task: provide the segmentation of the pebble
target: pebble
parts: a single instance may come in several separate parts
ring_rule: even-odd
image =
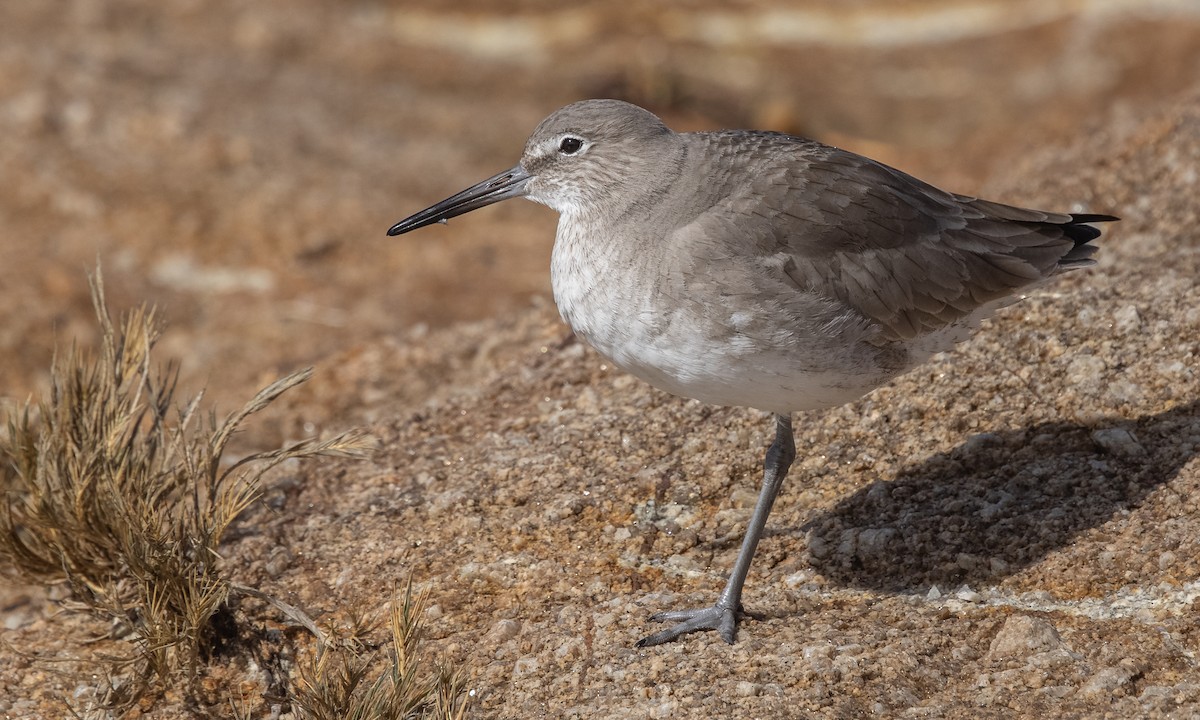
[[[1024,615],[1013,615],[1008,618],[992,642],[988,654],[992,659],[1009,658],[1026,658],[1035,654],[1054,650],[1065,647],[1055,626],[1043,619]]]
[[[1139,457],[1146,454],[1144,447],[1139,443],[1135,435],[1131,432],[1122,428],[1103,428],[1092,431],[1091,436],[1093,441],[1105,452],[1121,457]]]
[[[514,663],[512,674],[514,679],[524,676],[538,673],[540,665],[539,659],[533,655],[528,655],[520,658]]]
[[[1098,356],[1087,354],[1082,354],[1074,357],[1067,366],[1067,385],[1084,389],[1096,387],[1107,368],[1105,361]]]
[[[993,447],[998,448],[1003,446],[1003,439],[1000,435],[990,432],[976,433],[967,438],[959,447],[954,454],[957,456],[968,456],[976,454],[989,447]]]
[[[521,626],[520,622],[510,619],[503,619],[495,624],[487,636],[487,642],[494,644],[500,644],[520,634]]]
[[[1096,699],[1109,696],[1117,689],[1129,682],[1134,674],[1134,670],[1129,667],[1119,665],[1103,668],[1090,678],[1079,691],[1080,696],[1087,699]]]
[[[757,502],[758,492],[744,487],[740,487],[733,490],[730,496],[730,503],[733,508],[753,508]]]
[[[1117,332],[1121,334],[1128,334],[1137,331],[1141,325],[1141,317],[1136,307],[1132,305],[1125,305],[1114,313],[1114,325]]]
[[[856,554],[860,557],[880,556],[887,552],[897,537],[897,530],[889,527],[882,528],[866,528],[859,533],[857,539],[857,550]]]

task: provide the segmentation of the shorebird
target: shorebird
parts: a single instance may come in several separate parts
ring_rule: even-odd
[[[771,508],[795,455],[792,413],[847,404],[968,337],[984,317],[1057,273],[1093,265],[1095,223],[1118,220],[1114,216],[1031,210],[946,192],[872,159],[801,137],[764,131],[673,132],[651,111],[617,100],[588,100],[565,106],[542,121],[527,141],[519,164],[393,225],[387,235],[402,234],[509,198],[526,197],[560,213],[551,264],[553,294],[562,317],[580,337],[620,368],[669,393],[713,404],[754,408],[774,414],[775,437],[766,454],[762,488],[731,575],[713,606],[656,613],[651,620],[677,623],[637,642],[642,647],[668,642],[692,631],[715,629],[726,642],[734,642],[745,580]]]

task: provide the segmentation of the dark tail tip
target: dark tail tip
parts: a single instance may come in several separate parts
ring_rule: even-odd
[[[1087,266],[1095,263],[1090,258],[1097,248],[1087,243],[1099,237],[1102,232],[1100,228],[1094,227],[1089,223],[1115,222],[1120,219],[1114,216],[1101,214],[1070,214],[1071,221],[1060,225],[1066,237],[1074,243],[1074,247],[1063,257],[1059,261],[1057,266],[1061,269],[1067,269]]]
[[[1090,223],[1110,222],[1119,221],[1118,217],[1102,214],[1070,214],[1071,221],[1062,225],[1065,235],[1077,245],[1089,242],[1099,237],[1102,231],[1098,228],[1091,226]]]

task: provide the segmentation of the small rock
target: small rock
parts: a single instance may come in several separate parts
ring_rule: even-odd
[[[426,508],[431,516],[439,515],[448,511],[459,512],[466,499],[466,495],[464,491],[460,489],[452,489],[445,491],[432,494]]]
[[[503,619],[496,624],[487,635],[486,641],[491,644],[500,644],[516,636],[520,633],[521,625],[519,622],[511,619]]]
[[[674,554],[666,559],[664,564],[669,568],[677,572],[685,574],[699,572],[705,568],[697,559],[687,555],[679,554]]]
[[[583,657],[587,652],[585,642],[580,638],[569,638],[554,651],[554,657],[560,660],[572,661]]]
[[[599,613],[593,615],[593,622],[594,626],[603,628],[613,624],[618,619],[616,613]]]
[[[1113,691],[1129,682],[1134,674],[1133,669],[1119,665],[1104,668],[1098,671],[1079,691],[1079,696],[1088,699],[1097,699],[1109,697]]]
[[[1176,360],[1171,362],[1162,362],[1158,364],[1157,369],[1160,374],[1167,375],[1184,375],[1188,374],[1189,367],[1180,361]]]
[[[1005,658],[1025,658],[1035,654],[1059,649],[1065,647],[1060,636],[1052,624],[1043,619],[1022,615],[1015,615],[1008,618],[992,642],[988,654],[992,659]]]
[[[810,531],[807,538],[807,543],[808,551],[811,557],[818,560],[827,558],[832,554],[833,548],[831,544],[822,536]]]
[[[293,561],[293,557],[290,551],[283,547],[276,547],[271,553],[266,562],[264,567],[269,577],[274,578],[278,578],[289,569]]]
[[[1094,442],[1105,452],[1122,457],[1137,457],[1145,455],[1146,451],[1131,432],[1122,428],[1103,428],[1092,431],[1091,436]]]
[[[889,527],[882,528],[868,528],[860,531],[857,541],[857,554],[861,557],[868,557],[886,555],[897,535],[897,530]]]
[[[980,594],[971,589],[968,585],[962,585],[956,592],[955,597],[960,601],[973,603],[981,600]]]
[[[855,529],[846,529],[840,534],[839,543],[837,549],[837,555],[846,558],[852,558],[856,556],[858,547],[859,531]]]
[[[881,506],[891,502],[891,499],[887,483],[880,481],[876,481],[869,486],[866,493],[866,499]]]
[[[749,489],[740,487],[731,492],[730,503],[733,508],[753,508],[757,502],[758,492]]]
[[[1002,447],[1004,442],[1002,437],[995,433],[985,432],[972,435],[955,450],[954,455],[961,457],[969,457],[977,454],[990,447],[995,448]]]
[[[1100,375],[1107,369],[1106,363],[1101,358],[1087,354],[1074,356],[1067,368],[1067,380],[1069,384],[1080,386],[1091,386],[1097,383]]]
[[[1120,404],[1127,404],[1140,401],[1145,395],[1145,391],[1140,385],[1121,379],[1110,383],[1107,390],[1107,395],[1109,399]]]
[[[1136,307],[1132,305],[1126,305],[1117,311],[1114,315],[1114,326],[1116,331],[1121,334],[1127,334],[1135,331],[1139,329],[1141,325],[1141,318]]]
[[[810,660],[817,658],[823,658],[827,659],[832,658],[835,652],[835,648],[830,643],[821,643],[804,646],[801,653],[805,659]]]
[[[514,663],[512,674],[514,678],[537,674],[540,664],[538,658],[532,655],[528,655],[520,658]]]
[[[1144,688],[1137,698],[1144,703],[1150,700],[1157,700],[1168,701],[1175,695],[1175,690],[1171,687],[1159,685],[1152,685]]]

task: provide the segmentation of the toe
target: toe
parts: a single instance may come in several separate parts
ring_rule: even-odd
[[[732,608],[718,606],[708,608],[665,612],[654,615],[650,619],[654,621],[679,621],[676,625],[642,639],[636,643],[637,648],[648,647],[669,642],[685,634],[701,630],[717,630],[722,639],[729,644],[733,644],[736,632],[737,614]]]

